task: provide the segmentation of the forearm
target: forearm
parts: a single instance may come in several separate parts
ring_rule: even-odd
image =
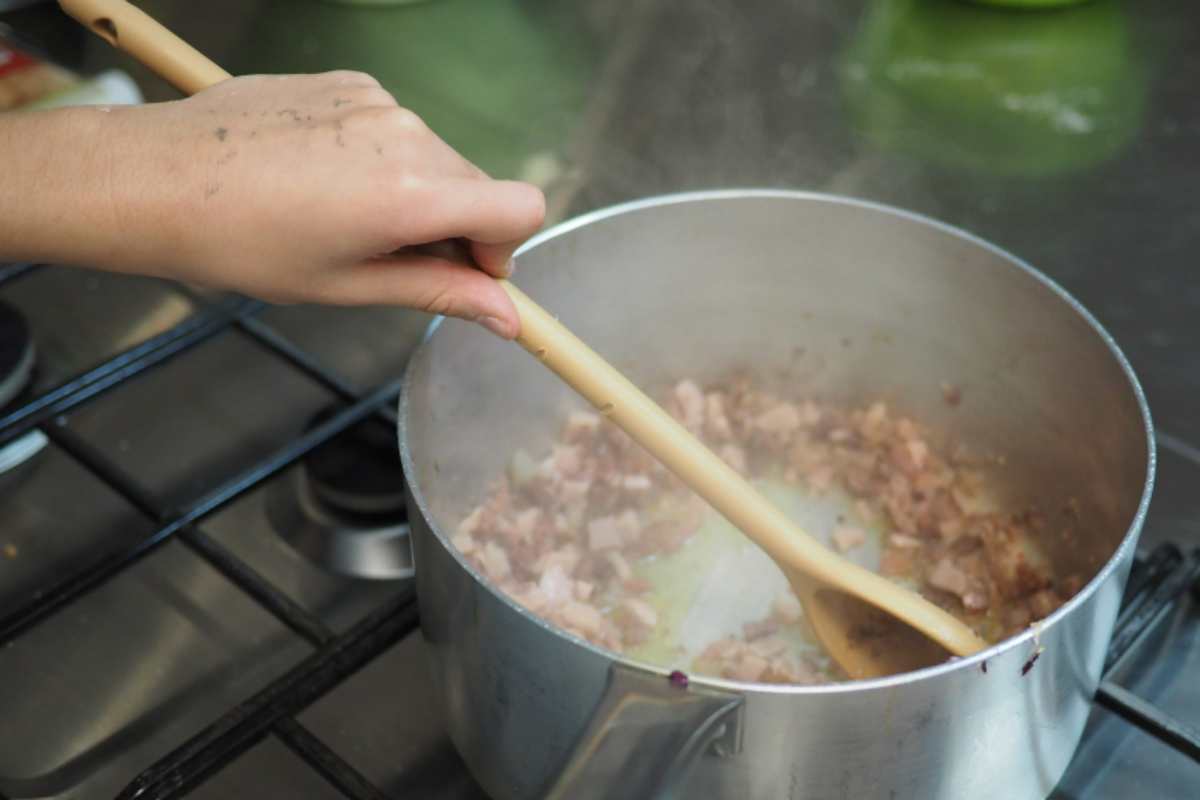
[[[0,260],[50,262],[164,277],[241,293],[276,302],[316,302],[351,305],[395,304],[475,320],[502,336],[514,337],[520,324],[510,299],[493,277],[505,276],[514,249],[540,226],[545,211],[542,193],[528,184],[492,180],[445,143],[412,112],[404,109],[370,76],[352,71],[308,76],[253,76],[231,79],[181,101],[110,108],[82,108],[0,115]],[[417,246],[448,239],[467,240],[474,265],[440,258]]]
[[[139,184],[139,175],[146,175],[160,155],[137,140],[137,123],[128,118],[136,109],[73,108],[0,115],[0,261],[35,261],[100,267],[111,270],[156,273],[162,270],[163,249],[174,234],[163,204],[171,199],[171,187]]]

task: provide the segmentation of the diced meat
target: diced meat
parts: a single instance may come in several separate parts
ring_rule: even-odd
[[[965,528],[966,521],[963,517],[958,516],[950,518],[942,519],[938,524],[938,532],[942,539],[951,540],[961,536]]]
[[[623,544],[627,546],[636,543],[640,537],[642,529],[641,521],[637,512],[631,509],[627,509],[617,516],[617,524],[622,537]]]
[[[650,604],[637,598],[628,598],[621,602],[620,608],[629,613],[631,619],[638,625],[644,628],[653,629],[658,623],[658,614]]]
[[[937,562],[927,577],[928,583],[933,587],[961,597],[969,591],[969,580],[967,574],[956,566],[950,558],[943,558]]]
[[[734,444],[724,444],[717,453],[730,467],[740,473],[747,473],[748,466],[744,449],[738,445]]]
[[[624,530],[617,518],[613,516],[607,516],[590,521],[587,526],[588,542],[589,549],[594,551],[607,550],[616,550],[624,545]]]
[[[477,542],[471,534],[460,532],[452,541],[456,549],[464,556],[469,556],[476,552]]]
[[[848,442],[853,438],[853,434],[851,430],[845,427],[836,427],[829,431],[828,437],[831,442],[838,443],[843,443]]]
[[[575,544],[567,544],[560,548],[543,554],[532,566],[532,571],[536,574],[540,575],[551,569],[557,568],[569,575],[573,574],[582,557],[582,552]]]
[[[1063,579],[1061,583],[1060,593],[1064,598],[1068,600],[1078,593],[1082,588],[1084,584],[1084,580],[1077,574],[1072,574]]]
[[[636,575],[623,581],[621,585],[625,592],[632,595],[639,595],[644,594],[652,590],[653,586],[650,581],[642,577]]]
[[[485,514],[485,506],[481,505],[472,511],[458,526],[457,531],[459,535],[471,536],[479,531]]]
[[[510,597],[533,613],[538,614],[547,613],[549,604],[544,594],[537,584],[527,583],[522,585],[508,588],[507,592]]]
[[[694,381],[684,380],[677,384],[674,391],[674,398],[678,402],[684,426],[694,433],[702,433],[705,417],[706,401],[703,393],[698,385]]]
[[[543,573],[538,583],[538,587],[550,604],[558,604],[571,599],[574,593],[573,582],[561,566],[555,565]]]
[[[942,382],[940,386],[944,402],[951,407],[955,407],[961,404],[962,398],[962,392],[961,388],[948,382]]]
[[[875,402],[868,409],[863,417],[861,431],[866,439],[877,442],[883,432],[884,425],[887,419],[887,406],[881,402]]]
[[[858,520],[865,525],[872,525],[876,520],[877,515],[866,501],[862,499],[855,500],[854,508],[855,514]]]
[[[633,579],[633,574],[632,569],[628,562],[620,552],[611,551],[606,553],[605,557],[612,568],[615,575],[618,580],[623,582]]]
[[[866,540],[865,532],[859,527],[841,524],[835,527],[832,533],[831,538],[835,548],[839,553],[844,553],[862,546]]]
[[[794,432],[800,427],[801,419],[799,410],[794,405],[787,403],[781,403],[755,418],[754,424],[757,428],[768,433],[786,435]]]
[[[705,431],[709,437],[719,441],[723,441],[732,438],[734,434],[725,407],[724,397],[718,393],[711,393],[705,396]]]
[[[734,680],[749,682],[758,682],[771,665],[767,659],[750,649],[747,649],[740,653],[739,657],[735,663],[731,665],[728,677]]]
[[[914,554],[919,551],[915,550],[893,548],[886,548],[883,553],[880,562],[880,573],[885,576],[894,577],[904,577],[912,574],[916,561]]]
[[[753,636],[746,636],[752,649],[760,655],[769,659],[778,658],[786,655],[789,649],[788,643],[779,636],[774,635],[775,629],[764,634]],[[774,624],[766,620],[763,624],[777,628]]]
[[[800,602],[791,591],[786,591],[778,596],[772,604],[772,615],[785,624],[792,624],[800,620],[802,616],[802,608]]]
[[[620,636],[614,625],[608,620],[592,605],[575,601],[570,601],[551,612],[552,619],[566,629],[598,645],[609,647],[620,646]]]
[[[834,472],[831,466],[820,466],[808,472],[806,476],[809,487],[815,492],[822,494],[826,493],[831,490],[834,484]]]
[[[582,480],[564,480],[558,486],[558,494],[565,506],[581,508],[586,503],[591,485],[590,481]]]
[[[622,479],[622,486],[626,491],[638,493],[647,492],[654,486],[649,476],[639,473],[626,475]]]
[[[505,550],[497,542],[489,541],[482,548],[479,555],[481,565],[487,577],[496,582],[503,581],[511,575],[511,567]]]
[[[554,447],[552,456],[555,473],[560,477],[571,477],[579,475],[585,461],[579,445],[559,445]]]
[[[1048,616],[1058,609],[1062,603],[1056,594],[1052,590],[1045,589],[1037,592],[1030,596],[1028,603],[1031,613],[1035,619],[1041,619]]]
[[[568,416],[564,427],[563,436],[567,441],[578,441],[585,440],[595,434],[601,422],[599,415],[584,411],[571,411]]]
[[[928,444],[918,439],[909,439],[897,445],[893,450],[893,458],[904,471],[911,476],[919,476],[926,465],[929,453]]]
[[[967,611],[976,612],[985,610],[989,604],[989,597],[981,581],[974,577],[965,569],[949,557],[945,557],[936,562],[926,579],[928,584],[933,587],[957,596]]]
[[[642,531],[642,537],[639,543],[639,550],[642,555],[667,554],[677,551],[695,530],[694,526],[690,527],[684,522],[677,520],[664,520],[652,524]]]
[[[531,541],[537,527],[543,516],[541,509],[534,507],[518,512],[515,517],[514,522],[514,528],[519,540],[526,542]]]
[[[820,423],[822,417],[822,413],[819,407],[811,401],[805,401],[798,406],[800,424],[804,427],[813,427]]]
[[[965,609],[971,612],[980,612],[984,611],[988,608],[990,603],[989,598],[986,592],[979,589],[975,589],[967,592],[961,596],[961,600]]]
[[[945,446],[912,418],[901,416],[881,401],[855,409],[759,390],[744,376],[714,387],[687,380],[672,386],[663,401],[669,412],[711,445],[718,456],[749,479],[776,478],[819,494],[848,492],[855,509],[830,532],[831,545],[841,553],[864,547],[868,530],[884,529],[880,572],[922,590],[931,600],[983,630],[1014,633],[1050,613],[1083,586],[1082,576],[1057,578],[1030,547],[1035,532],[1068,541],[1079,534],[1080,512],[1053,515],[1058,529],[1045,530],[1045,518],[1026,510],[1014,514],[1001,511],[986,479],[1000,455],[971,456],[960,441]],[[643,641],[659,624],[650,583],[640,573],[639,560],[675,554],[701,526],[708,507],[624,432],[591,412],[572,412],[542,460],[516,452],[503,476],[454,530],[453,545],[496,586],[532,612],[600,646],[618,651]],[[715,642],[688,669],[749,681],[812,683],[827,680],[777,632],[803,620],[802,605],[790,590],[775,599],[769,617],[746,624],[739,635]]]
[[[779,624],[776,620],[769,619],[746,623],[743,627],[743,637],[749,642],[766,637],[771,636],[777,632],[779,628]]]

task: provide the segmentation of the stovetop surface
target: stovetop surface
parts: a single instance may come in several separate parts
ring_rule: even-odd
[[[810,1],[753,12],[733,1],[603,3],[506,5],[498,41],[486,57],[464,47],[459,77],[487,96],[498,58],[533,52],[522,68],[554,72],[562,81],[545,99],[506,85],[495,92],[522,107],[518,115],[474,109],[404,61],[384,59],[368,28],[393,39],[416,27],[462,22],[483,11],[483,0],[442,0],[405,9],[349,9],[321,2],[215,2],[199,5],[153,1],[140,4],[234,71],[369,68],[406,103],[433,120],[449,141],[499,175],[545,175],[553,219],[646,194],[719,186],[787,186],[832,191],[901,205],[967,228],[1017,254],[1063,283],[1109,327],[1144,382],[1159,431],[1160,476],[1142,544],[1200,545],[1200,421],[1193,409],[1200,368],[1200,285],[1192,262],[1200,247],[1200,216],[1193,195],[1200,173],[1200,110],[1193,93],[1200,76],[1200,7],[1147,0],[1134,6],[1098,1],[1090,13],[1107,51],[1089,51],[1070,21],[1051,22],[1089,68],[1039,91],[1064,103],[1082,89],[1121,101],[1030,141],[1029,149],[1059,154],[1020,173],[1000,168],[989,112],[961,120],[954,159],[921,146],[919,123],[904,106],[904,75],[1002,44],[1007,28],[989,18],[974,29],[978,50],[908,52],[909,43],[940,30],[905,3]],[[314,644],[264,609],[203,557],[192,539],[170,541],[0,650],[0,797],[112,797],[141,770],[314,653]],[[67,453],[73,442],[101,451],[161,509],[186,509],[302,433],[314,414],[346,399],[235,326],[46,423],[62,431],[16,484],[0,482],[0,610],[119,545],[134,545],[160,526]],[[417,633],[413,632],[297,715],[295,720],[390,797],[482,798],[444,735]],[[186,294],[155,281],[47,267],[0,286],[0,296],[29,317],[39,352],[35,394],[190,319],[220,297]],[[403,582],[342,579],[312,565],[271,530],[264,501],[273,484],[292,479],[296,465],[199,520],[199,533],[250,566],[335,636],[404,589]],[[404,310],[295,307],[265,309],[257,317],[361,392],[397,378],[429,319]],[[1200,766],[1098,708],[1086,742],[1056,796],[1191,798],[1200,790]],[[1127,672],[1126,685],[1184,719],[1200,725],[1200,618],[1194,597],[1181,603]],[[202,784],[191,796],[342,797],[282,739],[271,734]],[[173,96],[162,84],[97,41],[79,36],[47,4],[3,16],[72,65],[92,70],[118,63],[138,79],[150,100]],[[882,38],[878,21],[886,10],[912,18]],[[953,87],[921,85],[923,103],[943,104]],[[497,122],[495,137],[472,137],[481,120]],[[867,102],[847,81],[868,80]],[[1011,92],[1034,92],[1018,75]]]

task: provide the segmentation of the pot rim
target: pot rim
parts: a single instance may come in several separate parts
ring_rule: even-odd
[[[972,656],[955,658],[934,666],[882,678],[849,681],[812,686],[737,681],[702,675],[688,675],[691,683],[717,689],[786,695],[820,695],[885,689],[934,678],[961,669],[973,667],[1037,640],[1040,635],[1087,601],[1108,580],[1129,551],[1133,549],[1147,513],[1155,482],[1157,455],[1152,418],[1144,392],[1130,363],[1112,336],[1082,304],[1055,281],[1015,255],[963,229],[916,212],[873,201],[808,190],[749,188],[724,188],[655,195],[596,209],[556,224],[534,235],[516,251],[515,258],[547,241],[605,219],[660,206],[715,200],[760,198],[816,201],[876,211],[936,229],[997,255],[1042,284],[1088,324],[1113,355],[1129,383],[1142,418],[1147,447],[1146,473],[1138,506],[1119,545],[1107,561],[1075,595],[1053,613],[1017,635],[1001,641]],[[411,497],[432,532],[462,568],[496,598],[523,617],[555,635],[627,667],[665,676],[671,671],[663,666],[637,660],[595,645],[545,621],[508,597],[465,560],[430,516],[421,488],[414,480],[407,481]],[[407,409],[413,371],[411,366],[445,319],[441,315],[431,322],[405,370],[399,402],[398,429],[401,459],[405,477],[416,474],[406,432]]]

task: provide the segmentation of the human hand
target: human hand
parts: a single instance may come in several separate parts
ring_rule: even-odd
[[[493,180],[449,147],[412,112],[404,109],[370,76],[352,71],[301,76],[250,76],[231,79],[181,101],[113,109],[94,118],[104,156],[110,163],[107,195],[112,227],[121,237],[93,260],[103,267],[151,273],[280,302],[343,304],[396,304],[478,321],[502,337],[515,337],[519,324],[510,300],[493,278],[507,275],[511,254],[544,220],[544,199],[538,189],[525,183]],[[479,269],[416,250],[415,246],[450,239],[463,239]]]

